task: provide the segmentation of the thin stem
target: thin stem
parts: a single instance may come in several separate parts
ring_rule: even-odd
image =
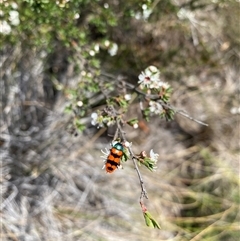
[[[136,88],[138,87],[126,82],[126,86],[127,86],[134,91],[139,94],[144,96],[146,98],[150,98],[148,99],[159,101],[161,105],[168,108],[173,110],[174,112],[183,116],[199,124],[206,126],[208,126],[208,124],[198,120],[192,117],[185,112],[181,110],[178,110],[170,105],[167,104],[162,101],[158,95],[150,95],[145,93],[138,89]]]
[[[181,115],[199,124],[206,126],[208,126],[208,124],[198,120],[194,118],[189,115],[184,111],[182,110],[178,110],[174,108],[170,105],[167,104],[162,101],[160,101],[160,104],[165,107],[171,109],[176,113]]]
[[[114,136],[114,140],[113,138],[114,142],[117,138],[119,133],[119,129],[117,128],[115,133]]]
[[[208,126],[208,124],[198,120],[188,115],[188,114],[181,110],[177,110],[179,111],[176,111],[176,113],[181,115],[199,124],[206,126]]]
[[[142,200],[145,196],[146,199],[148,199],[147,191],[146,191],[142,176],[138,167],[136,160],[137,159],[134,154],[131,147],[129,147],[131,146],[127,147],[129,151],[131,157],[135,168],[138,175],[139,180],[141,188],[142,192],[141,190],[140,202],[142,202]],[[124,142],[127,142],[124,131],[123,131],[119,120],[117,120],[117,127],[119,131]]]

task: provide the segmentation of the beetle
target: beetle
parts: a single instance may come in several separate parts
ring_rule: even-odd
[[[113,145],[114,146],[110,149],[110,153],[107,158],[105,166],[106,170],[107,173],[111,173],[115,171],[115,169],[119,167],[121,159],[124,154],[124,148],[122,144],[118,142]]]

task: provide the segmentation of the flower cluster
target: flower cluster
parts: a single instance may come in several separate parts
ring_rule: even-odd
[[[139,87],[142,91],[140,92],[143,93],[146,97],[147,107],[143,108],[142,109],[143,117],[148,121],[149,121],[149,117],[153,114],[158,115],[162,118],[164,118],[168,121],[173,119],[174,112],[169,108],[165,106],[169,102],[172,90],[171,86],[166,82],[161,81],[160,76],[160,71],[154,66],[150,66],[144,70],[138,77],[139,79],[138,84],[139,82]]]
[[[94,113],[91,114],[91,119],[92,117],[91,123],[93,126],[97,126],[99,128],[106,126],[110,126],[115,124],[116,122],[114,117],[107,116],[103,116],[102,114],[94,112]]]
[[[147,156],[146,152],[144,151],[141,152],[137,157],[137,158],[139,162],[139,164],[142,164],[147,167],[150,171],[155,171],[153,170],[157,168],[156,165],[158,160],[159,154],[153,152],[153,150],[150,151],[150,156]]]
[[[146,88],[153,89],[160,89],[161,87],[165,89],[169,88],[169,87],[168,83],[164,82],[160,80],[160,71],[154,66],[150,66],[144,70],[138,77],[139,79],[138,83],[140,84],[140,88],[142,89]]]
[[[151,112],[158,115],[159,114],[161,114],[163,110],[163,108],[161,104],[155,101],[150,101],[149,104],[149,108],[150,112]]]

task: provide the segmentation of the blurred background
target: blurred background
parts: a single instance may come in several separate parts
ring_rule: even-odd
[[[44,241],[56,240],[111,241],[157,241],[161,240],[184,241],[234,241],[240,238],[240,218],[239,211],[240,193],[239,184],[240,134],[239,71],[240,23],[240,6],[238,0],[131,0],[127,1],[113,0],[29,0],[21,1],[1,0],[0,21],[1,69],[0,73],[1,109],[0,121],[1,181],[1,241]],[[91,113],[103,103],[98,83],[112,86],[119,77],[132,84],[137,84],[139,74],[150,64],[160,68],[162,81],[167,81],[173,88],[171,104],[177,108],[187,111],[191,116],[207,123],[208,128],[177,115],[174,121],[168,122],[154,117],[149,123],[143,122],[139,129],[125,129],[128,140],[132,142],[135,153],[153,150],[159,154],[158,169],[152,173],[140,166],[149,198],[145,204],[163,229],[157,230],[146,227],[139,203],[140,189],[138,177],[131,161],[126,162],[123,169],[107,175],[102,168],[101,150],[109,147],[115,129],[99,129],[91,125]],[[140,116],[137,102],[128,114]],[[79,101],[79,96],[84,96],[84,101]]]

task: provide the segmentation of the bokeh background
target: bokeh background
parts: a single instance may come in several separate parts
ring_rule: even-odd
[[[1,166],[1,241],[81,240],[85,241],[157,241],[161,240],[182,241],[234,241],[240,238],[239,192],[240,126],[239,80],[240,10],[239,0],[145,0],[114,1],[88,0],[30,0],[20,1],[2,0],[0,14],[1,75],[0,86],[1,95],[0,136]],[[185,110],[193,117],[208,123],[208,128],[176,114],[174,121],[168,122],[155,117],[149,123],[143,122],[138,130],[125,129],[128,140],[132,142],[135,153],[152,149],[159,154],[158,169],[152,173],[140,166],[148,194],[147,207],[163,228],[159,231],[146,227],[139,204],[140,188],[136,172],[131,161],[124,164],[124,168],[108,176],[102,168],[101,149],[109,148],[115,128],[99,129],[91,125],[91,114],[103,103],[95,84],[102,81],[112,83],[119,78],[136,85],[140,72],[150,65],[160,68],[162,81],[167,81],[173,88],[171,104],[177,108]],[[82,88],[86,97],[95,107],[74,115],[65,113],[66,106],[73,107]],[[128,114],[140,116],[138,103],[134,103]],[[89,83],[88,87],[82,84],[87,75]],[[76,118],[80,121],[76,128]],[[86,130],[80,132],[84,125]]]

